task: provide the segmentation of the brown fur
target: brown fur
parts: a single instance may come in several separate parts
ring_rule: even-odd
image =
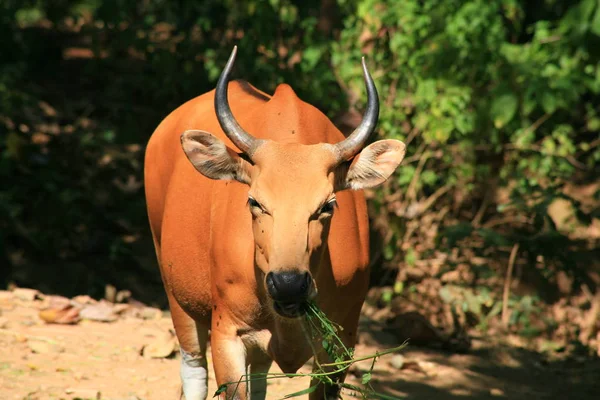
[[[269,271],[306,268],[311,271],[318,292],[317,302],[330,318],[344,327],[342,338],[350,348],[355,344],[358,318],[368,285],[368,227],[367,210],[363,193],[355,191],[342,191],[334,194],[340,173],[347,174],[348,166],[332,169],[336,158],[324,143],[336,143],[344,138],[325,115],[312,106],[300,100],[289,86],[280,84],[272,98],[246,83],[234,82],[229,85],[229,102],[236,119],[244,129],[257,138],[268,139],[253,155],[254,164],[237,157],[235,147],[222,131],[215,116],[213,91],[189,101],[170,114],[159,126],[151,137],[146,152],[145,185],[150,225],[177,335],[184,350],[201,358],[205,356],[207,331],[211,328],[211,343],[217,384],[238,380],[249,363],[268,368],[270,357],[286,372],[294,372],[312,356],[311,349],[302,332],[299,320],[285,319],[274,314],[264,286],[264,276]],[[188,155],[182,149],[179,138],[184,131],[197,129],[209,132],[228,147],[227,154],[212,138],[198,138],[182,143]],[[363,152],[365,173],[355,171],[353,176],[365,175],[379,182],[387,178],[369,168],[381,151]],[[332,196],[337,196],[337,206],[332,218],[314,214]],[[220,167],[231,181],[210,179],[197,172],[192,163],[201,171],[203,165],[210,165],[210,176],[214,179]],[[246,205],[249,193],[269,211],[252,210]],[[236,391],[239,398],[246,399],[245,384]],[[310,399],[323,398],[323,393],[314,392]],[[250,187],[237,181],[252,182]]]

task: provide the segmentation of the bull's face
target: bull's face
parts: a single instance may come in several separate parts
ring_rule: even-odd
[[[369,105],[363,121],[352,135],[338,144],[319,144],[313,145],[287,144],[255,139],[241,128],[233,117],[227,103],[226,90],[228,77],[235,55],[235,50],[218,83],[215,98],[217,115],[224,132],[246,156],[239,155],[210,133],[202,131],[186,131],[181,138],[184,151],[197,170],[208,178],[236,180],[249,185],[247,208],[252,218],[255,247],[255,262],[273,308],[280,316],[293,318],[302,314],[305,302],[316,295],[317,286],[313,278],[323,255],[331,219],[337,207],[335,192],[344,189],[361,189],[376,186],[387,179],[402,160],[405,150],[404,143],[394,140],[381,140],[361,149],[376,123],[378,109],[376,89],[364,66],[369,96]]]
[[[306,300],[315,296],[317,287],[313,279],[322,256],[328,233],[330,222],[336,207],[334,171],[330,170],[334,162],[333,154],[322,146],[284,145],[273,142],[267,142],[254,155],[256,171],[251,181],[248,199],[249,210],[252,215],[255,244],[255,263],[262,273],[266,290],[272,300],[275,311],[283,316],[293,317],[299,315],[303,309],[302,305]]]

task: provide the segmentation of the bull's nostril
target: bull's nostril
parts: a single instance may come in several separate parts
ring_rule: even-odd
[[[273,284],[273,272],[269,272],[266,276],[267,285],[268,284]]]
[[[307,292],[310,287],[312,283],[312,278],[310,274],[311,273],[306,272],[305,275],[305,280],[303,288],[303,290],[304,288]]]
[[[266,277],[266,284],[268,292],[271,296],[276,296],[277,289],[276,289],[273,276],[273,272],[269,272]]]
[[[311,285],[312,285],[312,278],[308,272],[289,272],[269,272],[266,277],[266,281],[265,281],[269,295],[276,301],[291,302],[302,302],[308,297]]]

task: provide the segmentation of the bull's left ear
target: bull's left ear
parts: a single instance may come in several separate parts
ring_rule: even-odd
[[[250,184],[250,173],[252,165],[231,149],[226,146],[222,141],[213,135],[205,131],[197,130],[187,130],[181,136],[181,145],[187,157],[194,167],[203,175],[211,179],[220,180],[236,180],[242,183]]]
[[[340,169],[336,186],[336,190],[350,189],[357,190],[375,187],[387,180],[404,158],[406,147],[403,142],[396,140],[382,140],[373,143],[363,149],[348,166],[340,165]]]

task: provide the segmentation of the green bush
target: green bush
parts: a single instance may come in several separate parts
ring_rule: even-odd
[[[390,208],[389,193],[401,194],[393,198],[404,205],[394,213],[410,218],[449,198],[454,216],[477,228],[495,219],[500,221],[509,215],[513,221],[527,221],[509,230],[502,224],[489,223],[494,228],[479,232],[499,239],[487,245],[499,247],[508,243],[500,238],[509,235],[510,241],[537,241],[537,252],[553,253],[555,242],[543,243],[555,230],[548,215],[548,206],[559,197],[572,202],[580,220],[585,223],[598,214],[592,210],[582,210],[578,201],[566,195],[565,185],[591,183],[597,178],[600,157],[598,105],[600,86],[599,44],[600,26],[600,6],[593,0],[571,3],[552,1],[400,1],[363,0],[341,2],[347,16],[338,42],[332,43],[332,61],[342,81],[352,83],[351,92],[361,95],[359,57],[366,52],[384,103],[380,120],[380,136],[409,141],[408,158],[396,178],[378,197],[379,210]]]

